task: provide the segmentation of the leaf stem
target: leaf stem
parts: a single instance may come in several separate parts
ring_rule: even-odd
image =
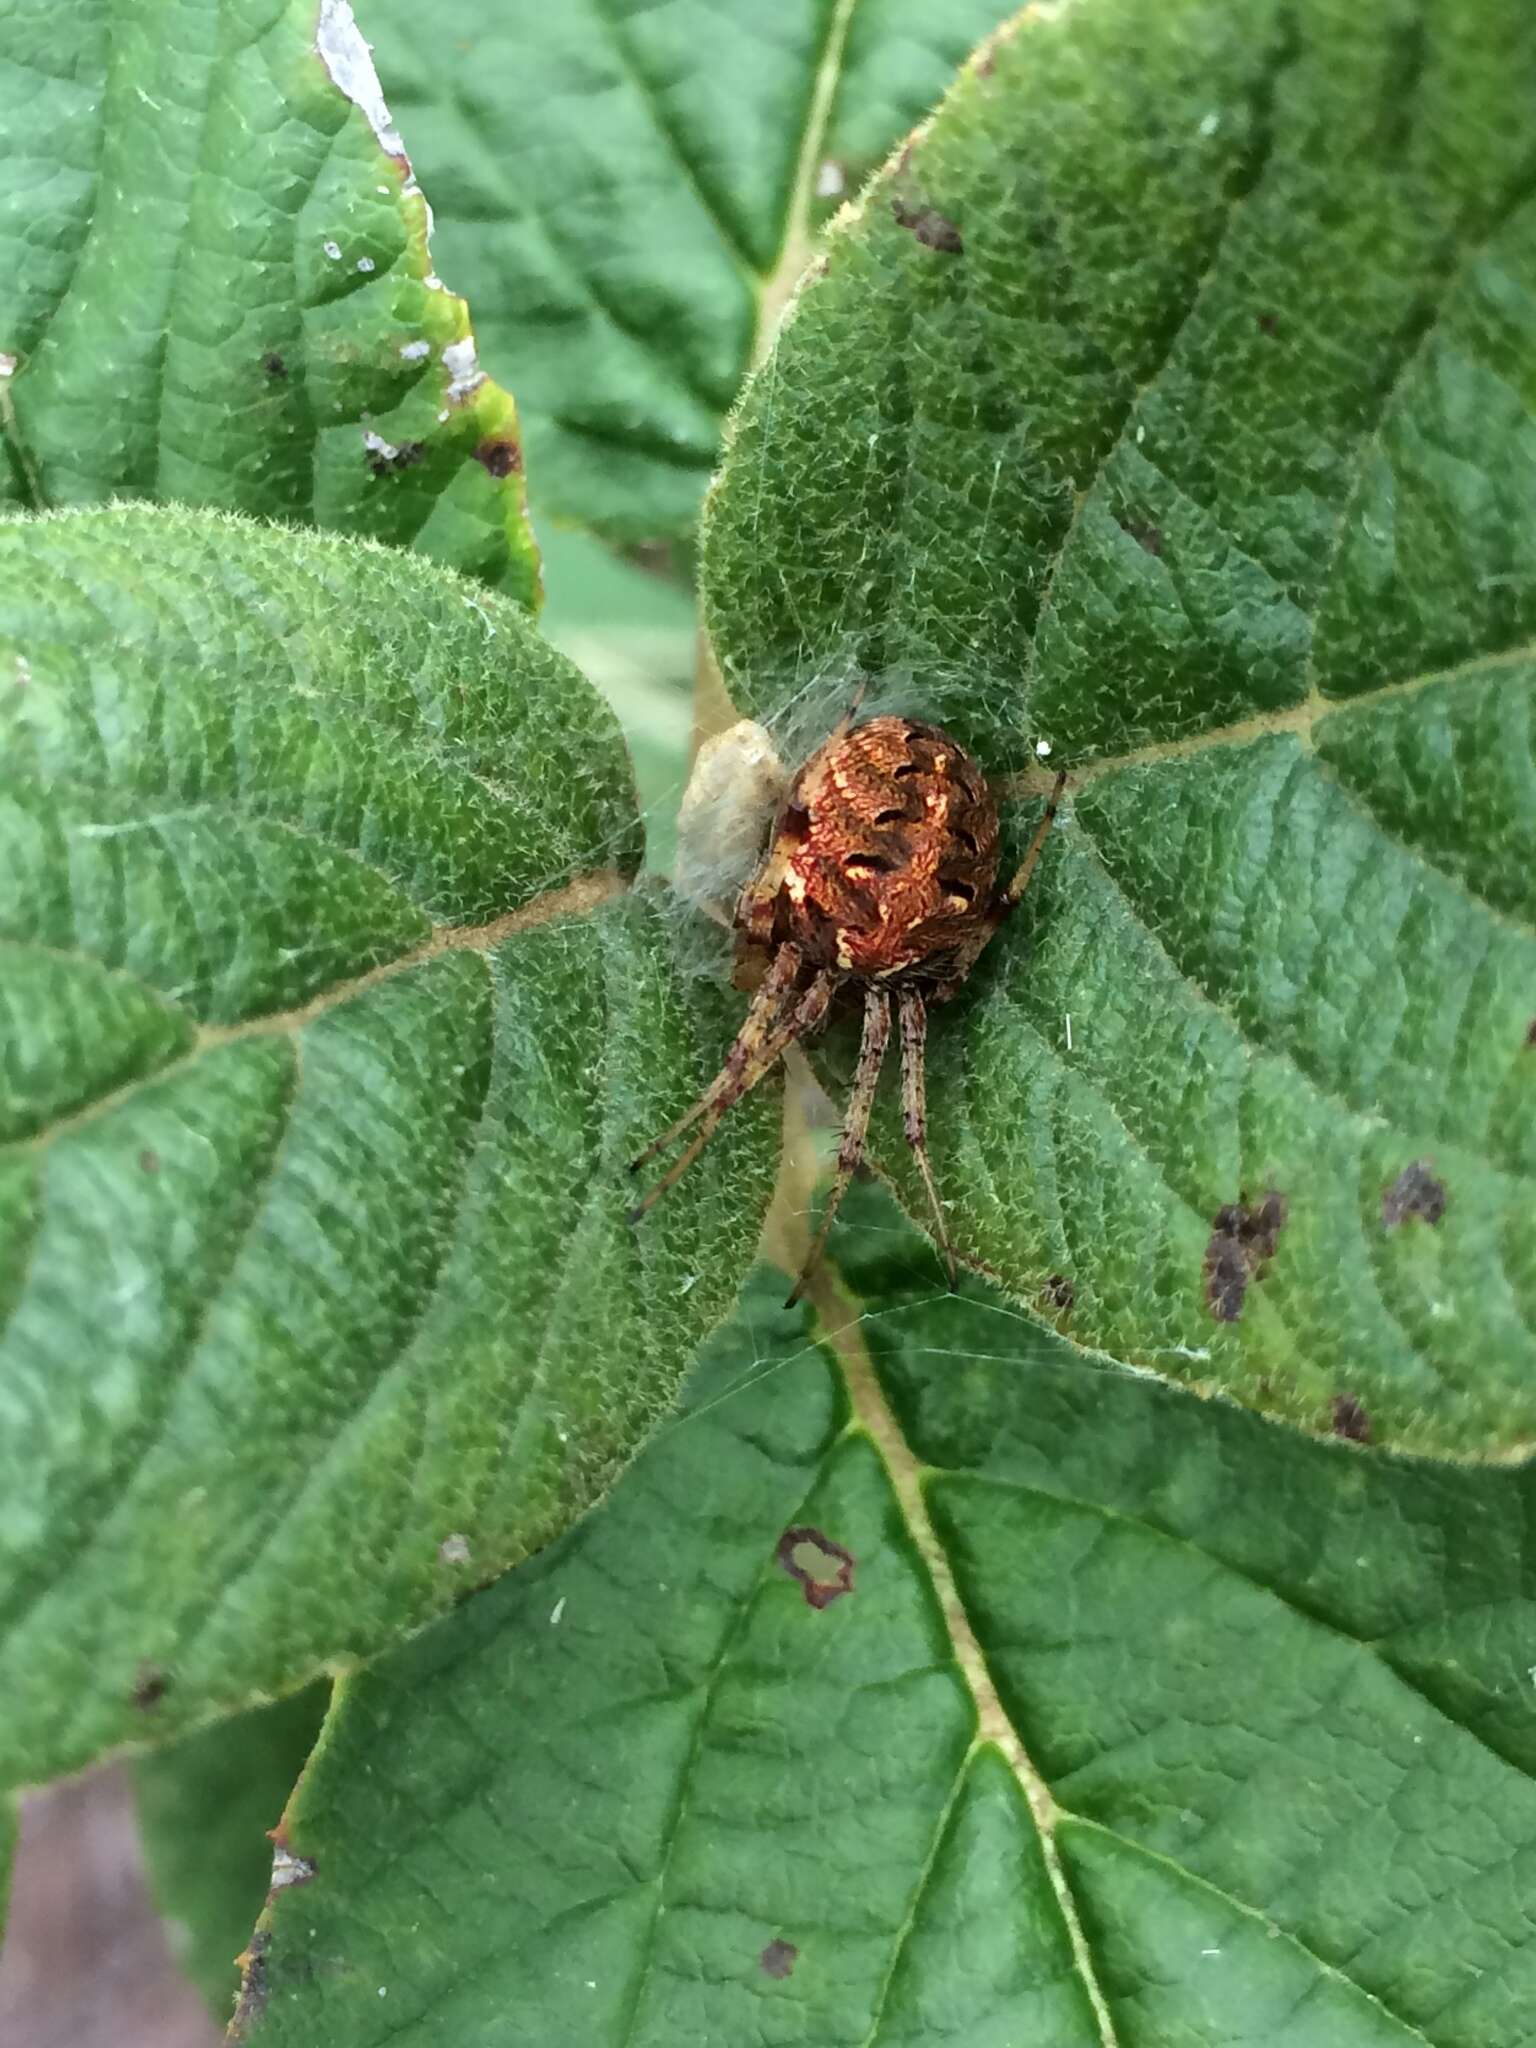
[[[886,1466],[909,1533],[931,1577],[958,1666],[976,1705],[978,1740],[994,1744],[1018,1779],[1034,1818],[1049,1879],[1071,1943],[1074,1960],[1095,2017],[1103,2048],[1119,2048],[1113,2020],[1094,1971],[1087,1940],[1053,1836],[1060,1810],[1046,1782],[1029,1756],[998,1694],[927,1509],[923,1491],[924,1470],[905,1439],[881,1387],[861,1333],[862,1311],[845,1291],[830,1264],[820,1266],[805,1290],[844,1376],[855,1423],[870,1438]]]

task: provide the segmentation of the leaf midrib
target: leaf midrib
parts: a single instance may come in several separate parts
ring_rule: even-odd
[[[977,1734],[960,1766],[944,1810],[948,1816],[974,1749],[989,1741],[995,1744],[1021,1787],[1031,1813],[1052,1893],[1104,2048],[1119,2048],[1111,2012],[1093,1966],[1092,1953],[1052,1834],[1060,1812],[1051,1789],[1025,1749],[1020,1732],[1005,1710],[954,1580],[947,1555],[928,1514],[922,1491],[925,1470],[911,1450],[887,1400],[862,1335],[862,1314],[828,1265],[815,1273],[808,1289],[820,1330],[836,1356],[851,1407],[851,1427],[865,1434],[883,1465],[910,1540],[925,1569],[949,1639],[953,1663],[973,1702]],[[882,2003],[916,1918],[923,1885],[933,1860],[931,1856],[917,1885],[881,1992]],[[865,2048],[878,2037],[878,2010]]]
[[[201,1024],[186,1052],[145,1072],[65,1118],[57,1119],[27,1138],[0,1145],[0,1158],[45,1150],[56,1139],[89,1124],[132,1097],[139,1090],[187,1068],[211,1049],[255,1037],[293,1035],[335,1008],[451,951],[489,952],[507,940],[564,917],[590,915],[614,897],[628,892],[629,882],[615,869],[598,869],[587,872],[488,922],[474,926],[437,925],[420,944],[355,976],[333,984],[296,1008],[254,1015],[229,1025]],[[148,993],[170,1003],[147,983],[79,949],[72,955],[135,980]],[[70,949],[50,949],[70,956]]]
[[[1447,667],[1427,670],[1347,696],[1329,698],[1314,687],[1296,703],[1279,710],[1260,713],[1179,738],[1089,757],[1069,767],[1069,787],[1080,787],[1131,768],[1199,757],[1209,750],[1246,744],[1276,734],[1294,734],[1305,740],[1326,719],[1415,694],[1432,685],[1453,682],[1462,677],[1536,661],[1536,640],[1524,639],[1505,648],[1473,653]],[[1043,763],[997,779],[996,790],[1005,799],[1035,798],[1050,793],[1058,768]]]
[[[1097,1517],[1101,1522],[1141,1531],[1269,1598],[1300,1621],[1365,1654],[1435,1716],[1495,1762],[1536,1787],[1536,1774],[1526,1762],[1502,1752],[1487,1737],[1451,1714],[1429,1691],[1401,1670],[1384,1648],[1393,1638],[1366,1635],[1243,1566],[1238,1560],[1143,1512],[1117,1506],[1067,1488],[1054,1489],[1017,1477],[923,1463],[909,1450],[919,1477],[1005,1495],[1020,1496],[1055,1507],[1068,1506]],[[1342,1459],[1365,1454],[1342,1444],[1321,1444],[1323,1450]],[[1445,1617],[1449,1610],[1417,1617],[1420,1624]],[[1092,1821],[1063,1802],[1060,1810],[1080,1820]]]
[[[1056,1492],[1018,1480],[924,1464],[911,1449],[887,1400],[861,1336],[863,1315],[830,1336],[860,1429],[870,1436],[887,1469],[909,1535],[930,1574],[950,1635],[953,1660],[975,1697],[981,1722],[977,1738],[960,1767],[957,1786],[980,1744],[993,1741],[1020,1782],[1030,1806],[1057,1901],[1067,1925],[1079,1971],[1101,2028],[1105,2048],[1117,2048],[1113,2019],[1092,1967],[1093,1953],[1076,1914],[1075,1900],[1051,1838],[1059,1821],[1097,1833],[1176,1872],[1180,1881],[1204,1889],[1249,1921],[1270,1926],[1261,1910],[1164,1854],[1076,1810],[1053,1791],[1029,1759],[1018,1730],[1004,1706],[949,1569],[948,1555],[923,1506],[922,1487],[931,1479],[944,1479],[1078,1509],[1148,1532],[1279,1603],[1287,1613],[1362,1652],[1438,1720],[1504,1768],[1535,1784],[1536,1776],[1446,1709],[1384,1654],[1380,1640],[1365,1637],[1310,1609],[1229,1559],[1146,1517],[1072,1493]],[[1282,1937],[1326,1976],[1377,2007],[1413,2040],[1434,2048],[1433,2037],[1395,2011],[1382,1998],[1312,1949],[1289,1927]],[[824,1332],[828,1313],[846,1316],[851,1306],[836,1280],[812,1288]],[[913,1925],[921,1893],[920,1885],[905,1927]],[[963,1627],[964,1641],[954,1632],[957,1615]]]

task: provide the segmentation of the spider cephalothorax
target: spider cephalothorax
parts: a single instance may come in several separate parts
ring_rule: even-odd
[[[766,857],[736,905],[736,984],[753,992],[752,1005],[717,1077],[687,1112],[633,1163],[638,1168],[698,1123],[692,1142],[633,1212],[638,1217],[696,1159],[727,1109],[765,1076],[790,1045],[822,1025],[837,990],[850,985],[864,992],[863,1042],[839,1148],[836,1173],[817,1237],[790,1301],[795,1300],[819,1255],[833,1216],[862,1155],[871,1105],[891,1029],[893,996],[902,1029],[904,1131],[920,1170],[953,1285],[955,1264],[927,1155],[923,1072],[927,1004],[949,999],[1026,887],[1065,778],[1059,778],[1022,866],[1006,890],[996,887],[999,835],[996,803],[978,766],[959,744],[939,727],[897,716],[878,716],[856,726],[846,719],[797,773],[778,811]]]

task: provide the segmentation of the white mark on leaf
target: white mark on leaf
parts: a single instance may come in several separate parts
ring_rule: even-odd
[[[442,351],[442,361],[450,376],[446,396],[453,403],[469,396],[484,380],[484,373],[480,370],[473,336],[467,336],[460,340],[449,344]]]
[[[315,49],[336,87],[364,113],[382,149],[391,156],[405,157],[404,145],[391,120],[368,43],[363,38],[347,0],[320,0]]]
[[[274,1848],[270,1886],[270,1890],[274,1892],[309,1881],[315,1874],[316,1865],[309,1859],[295,1855],[280,1844]]]

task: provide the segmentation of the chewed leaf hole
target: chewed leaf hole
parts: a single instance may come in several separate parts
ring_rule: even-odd
[[[780,1567],[801,1584],[807,1604],[819,1611],[838,1598],[854,1590],[855,1559],[850,1552],[813,1527],[795,1526],[785,1530],[776,1547],[775,1558]]]

